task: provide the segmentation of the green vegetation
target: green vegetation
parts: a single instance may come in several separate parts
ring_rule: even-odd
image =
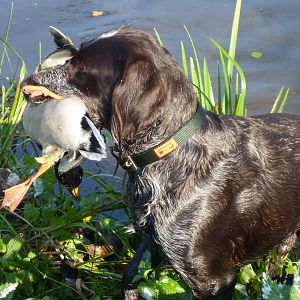
[[[263,57],[263,53],[259,51],[252,51],[251,54],[252,57],[256,59],[259,59]]]
[[[121,209],[126,213],[126,205],[121,192],[116,191],[114,187],[98,177],[86,172],[86,176],[97,183],[99,189],[86,197],[74,206],[70,197],[57,182],[54,172],[51,170],[37,180],[17,212],[11,213],[3,209],[0,214],[0,299],[114,299],[121,294],[121,279],[124,268],[133,255],[137,242],[137,237],[128,230],[130,222],[129,216],[125,221],[118,220],[111,216],[111,212]],[[20,91],[20,84],[26,75],[26,66],[22,59],[8,42],[9,32],[13,9],[12,4],[5,38],[0,37],[2,48],[0,66],[0,74],[4,81],[0,93],[2,99],[0,125],[1,134],[0,163],[0,175],[6,167],[23,179],[28,177],[38,167],[36,161],[27,154],[28,139],[24,134],[20,121],[25,104],[24,96]],[[17,77],[12,79],[5,78],[2,71],[5,64],[10,64],[11,58],[18,58],[21,64],[20,69],[16,71]]]
[[[122,192],[117,191],[116,187],[85,171],[85,176],[96,182],[99,187],[97,191],[92,191],[75,206],[69,195],[64,193],[62,186],[57,186],[54,173],[50,170],[35,183],[17,213],[10,213],[2,209],[0,216],[0,299],[115,299],[121,294],[121,279],[123,271],[138,245],[139,239],[130,229],[130,219]],[[234,114],[240,116],[245,115],[246,80],[242,69],[235,60],[235,52],[237,43],[241,4],[241,0],[237,0],[232,29],[230,48],[228,52],[215,41],[211,40],[219,54],[219,61],[216,66],[217,74],[216,81],[211,77],[205,57],[202,66],[190,33],[185,26],[191,46],[192,56],[187,55],[187,46],[181,41],[182,64],[185,75],[190,79],[202,105],[207,109],[220,114]],[[2,69],[12,55],[19,58],[21,66],[16,79],[7,79],[0,92],[2,98],[0,124],[1,135],[0,168],[8,168],[22,178],[27,178],[32,171],[37,168],[37,162],[26,153],[28,139],[24,136],[20,120],[25,103],[19,87],[26,73],[26,66],[20,56],[8,43],[8,38],[13,9],[13,4],[9,16],[6,36],[0,39],[3,47],[0,64],[0,74],[3,78]],[[276,254],[276,250],[272,250],[269,255],[267,264],[264,260],[259,260],[240,269],[234,299],[280,299],[299,299],[300,268],[294,253],[279,259]],[[134,280],[138,285],[138,289],[143,298],[151,299],[192,299],[192,295],[186,285],[171,267],[161,265],[154,269],[151,265],[150,253],[146,252],[139,267],[139,273]],[[281,88],[271,112],[282,111],[288,96]],[[123,221],[111,216],[119,209],[123,210],[128,218]],[[281,283],[271,279],[271,266],[273,266],[272,273],[281,278]],[[294,282],[292,286],[285,285],[293,274]]]
[[[4,166],[12,162],[16,162],[14,153],[15,149],[15,143],[18,138],[18,125],[25,107],[25,102],[23,94],[20,91],[20,84],[26,74],[26,67],[24,62],[15,49],[13,48],[7,43],[11,20],[12,18],[13,4],[11,8],[5,39],[0,37],[0,41],[3,46],[0,63],[0,75],[2,75],[2,71],[5,61],[5,57],[9,63],[9,56],[11,53],[19,58],[21,63],[21,66],[18,79],[11,79],[7,78],[7,86],[2,85],[1,90],[1,105],[0,128],[0,139],[1,143],[0,154],[0,166]]]

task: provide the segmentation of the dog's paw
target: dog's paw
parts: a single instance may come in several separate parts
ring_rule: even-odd
[[[124,300],[139,300],[141,299],[139,295],[138,294],[137,289],[133,289],[131,290],[125,290],[124,293]]]

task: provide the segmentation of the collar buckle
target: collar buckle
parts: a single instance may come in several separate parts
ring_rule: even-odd
[[[127,171],[137,171],[138,169],[138,168],[131,157],[129,156],[125,156],[127,157],[124,157],[120,163],[120,166]]]
[[[111,147],[110,148],[112,156],[114,156],[117,160],[122,168],[127,171],[137,171],[138,169],[137,165],[135,164],[133,160],[129,155],[123,158],[121,158],[119,153],[118,146],[119,145],[115,144]]]

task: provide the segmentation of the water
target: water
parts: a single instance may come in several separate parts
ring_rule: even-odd
[[[72,37],[75,42],[79,43],[102,32],[108,31],[126,24],[153,33],[153,27],[157,28],[166,46],[172,54],[180,60],[180,40],[187,40],[182,24],[187,25],[201,54],[208,58],[211,71],[215,73],[215,63],[218,53],[207,38],[211,36],[227,49],[229,40],[235,1],[231,0],[203,0],[199,1],[163,0],[144,1],[140,0],[106,0],[100,1],[92,0],[72,1],[68,0],[38,1],[19,0],[15,2],[9,42],[19,51],[28,66],[29,72],[33,70],[38,60],[38,42],[41,41],[44,55],[53,50],[52,40],[48,33],[48,26],[53,25],[61,29]],[[299,94],[300,82],[300,2],[296,0],[245,0],[243,4],[237,53],[237,60],[245,71],[247,79],[247,107],[249,114],[254,114],[268,112],[281,86],[289,87],[292,91],[286,108],[286,112],[300,112]],[[0,0],[0,36],[4,35],[6,27],[11,0]],[[98,17],[89,16],[93,10],[109,11],[114,13]],[[261,51],[264,55],[261,59],[257,60],[250,55],[253,50]],[[7,66],[7,72],[3,73],[10,76],[12,72]]]
[[[48,33],[49,24],[55,26],[72,37],[76,44],[125,24],[153,33],[153,27],[157,28],[168,50],[179,60],[180,56],[180,40],[188,41],[182,24],[187,25],[192,35],[198,50],[208,59],[210,71],[215,75],[218,52],[207,38],[211,36],[228,50],[233,15],[235,4],[235,0],[171,0],[114,0],[83,0],[79,1],[63,0],[42,1],[36,0],[16,0],[14,7],[9,42],[21,55],[27,64],[29,73],[33,71],[38,60],[38,42],[41,41],[44,56],[54,49],[52,38]],[[246,104],[249,115],[269,112],[273,102],[281,86],[289,87],[291,91],[285,112],[300,113],[300,17],[300,0],[245,0],[243,2],[237,51],[237,59],[246,74],[247,82],[247,93]],[[6,30],[11,0],[0,0],[0,36],[4,36]],[[89,16],[93,10],[99,10],[113,12],[104,16],[94,17]],[[6,63],[2,75],[13,76],[15,70]],[[262,51],[263,57],[259,60],[252,58],[250,54],[253,50]],[[111,174],[112,163],[102,165],[102,172]],[[11,56],[12,65],[15,66],[15,58]],[[99,167],[94,165],[95,170]]]

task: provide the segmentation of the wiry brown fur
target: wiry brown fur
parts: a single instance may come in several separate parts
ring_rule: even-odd
[[[243,118],[228,116],[220,116],[207,112],[202,128],[185,144],[165,158],[129,174],[128,189],[128,201],[133,213],[136,228],[145,239],[123,278],[125,289],[134,288],[131,282],[143,253],[149,248],[168,260],[188,283],[197,299],[229,299],[233,291],[236,271],[238,267],[266,254],[268,250],[284,241],[299,228],[300,204],[300,183],[299,176],[300,154],[300,116],[284,114],[273,114]],[[78,54],[65,66],[46,70],[30,77],[26,82],[44,85],[59,93],[66,94],[75,93],[85,101],[92,119],[98,126],[107,128],[118,141],[121,156],[139,153],[165,140],[190,119],[197,109],[197,97],[172,56],[146,33],[134,30],[121,30],[110,37],[97,39],[82,46]],[[126,299],[135,299],[136,293],[126,291]]]

